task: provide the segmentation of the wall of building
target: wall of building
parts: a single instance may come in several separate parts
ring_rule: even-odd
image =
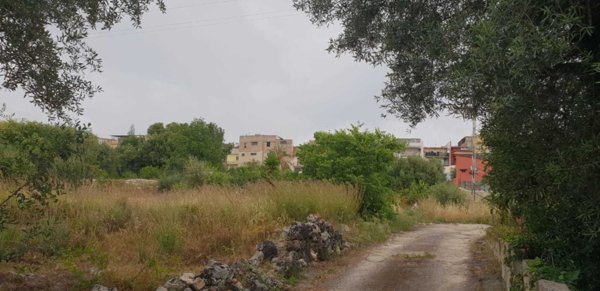
[[[472,180],[472,174],[471,170],[472,164],[472,157],[469,152],[465,154],[455,154],[456,168],[456,176],[454,180],[454,184],[458,186],[464,185],[465,182],[470,184]],[[480,183],[485,176],[485,164],[481,158],[476,158],[476,169],[475,182]]]
[[[430,159],[434,159],[439,160],[441,164],[445,167],[450,165],[450,155],[447,147],[424,147],[423,152],[424,150],[424,157]]]
[[[283,153],[285,155],[292,157],[294,156],[294,149],[292,140],[288,139],[283,139],[275,135],[251,135],[247,136],[240,136],[239,147],[238,146],[239,154],[239,166],[243,166],[252,163],[262,164],[269,153],[274,151]]]
[[[424,155],[423,148],[424,146],[422,140],[418,138],[399,138],[398,140],[403,143],[405,143],[406,149],[402,152],[397,154],[396,156],[399,157],[403,157],[416,156],[423,157]]]

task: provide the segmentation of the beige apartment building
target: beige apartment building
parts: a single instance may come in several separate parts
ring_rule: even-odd
[[[394,155],[398,158],[405,158],[411,156],[415,156],[424,157],[424,152],[423,147],[424,149],[423,141],[419,138],[398,138],[398,142],[399,141],[405,144],[405,150],[402,152]]]
[[[294,157],[294,150],[293,141],[290,139],[284,139],[275,135],[263,135],[258,134],[254,135],[250,135],[240,136],[239,144],[236,148],[235,147],[227,158],[227,167],[241,167],[252,163],[263,164],[269,152],[277,152],[284,156],[291,158]]]

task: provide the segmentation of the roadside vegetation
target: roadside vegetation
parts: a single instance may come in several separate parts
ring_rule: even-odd
[[[10,266],[15,270],[46,271],[57,269],[82,275],[80,283],[92,284],[97,282],[126,289],[150,290],[159,285],[167,275],[187,270],[198,271],[211,258],[230,260],[249,257],[253,254],[255,244],[263,240],[277,238],[284,227],[297,220],[304,220],[309,213],[316,213],[339,226],[344,223],[352,230],[345,234],[351,241],[358,240],[368,241],[381,236],[385,229],[372,229],[365,227],[357,212],[360,204],[358,192],[354,188],[316,181],[312,182],[278,182],[273,185],[266,183],[251,184],[241,188],[210,186],[169,192],[116,182],[84,186],[61,197],[41,212],[32,211],[25,212],[11,207],[18,224],[9,226],[0,233],[0,258],[6,265],[0,269]],[[90,273],[91,268],[97,270],[95,274]]]
[[[197,271],[211,258],[230,260],[250,257],[256,243],[266,239],[277,239],[284,227],[313,213],[333,223],[353,246],[359,247],[385,241],[393,233],[411,228],[419,222],[487,222],[490,217],[483,214],[484,202],[470,200],[455,186],[446,182],[439,163],[419,158],[398,159],[393,156],[404,147],[391,136],[379,131],[369,132],[357,126],[332,133],[315,133],[315,141],[300,148],[298,155],[305,168],[303,174],[280,170],[277,155],[270,155],[265,164],[227,170],[220,164],[211,161],[212,157],[223,157],[222,130],[198,120],[188,125],[152,126],[146,139],[132,136],[114,150],[101,144],[86,130],[35,123],[8,121],[0,124],[0,145],[4,150],[0,170],[2,174],[1,192],[3,228],[0,232],[0,270],[41,273],[61,272],[71,274],[76,289],[85,289],[98,282],[124,289],[153,289],[170,274],[185,271]],[[193,136],[206,137],[215,148],[199,150],[189,144]],[[154,156],[152,148],[175,143]],[[188,143],[188,147],[176,146],[177,139]],[[153,178],[149,180],[126,179],[133,177]],[[156,163],[152,156],[161,157],[163,162]]]
[[[600,102],[600,1],[571,0],[537,1],[498,0],[494,1],[451,0],[423,5],[422,1],[338,1],[294,0],[295,7],[304,12],[315,25],[343,24],[339,34],[328,45],[329,51],[338,55],[347,53],[359,61],[389,68],[384,88],[377,98],[388,115],[398,117],[413,125],[448,112],[469,119],[476,119],[481,128],[480,135],[488,152],[483,156],[489,168],[487,182],[491,190],[490,200],[506,223],[519,229],[516,248],[525,250],[522,258],[535,259],[546,268],[556,269],[565,274],[579,274],[572,282],[580,290],[600,290],[600,184],[597,177],[600,172]]]

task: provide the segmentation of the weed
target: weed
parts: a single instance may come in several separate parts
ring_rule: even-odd
[[[156,231],[156,238],[159,248],[162,253],[168,254],[172,254],[179,249],[181,244],[180,231],[178,230],[176,225],[170,224],[164,224],[160,225]]]
[[[109,210],[105,219],[105,224],[109,232],[117,231],[124,228],[131,218],[132,214],[132,210],[129,206],[126,197],[118,200],[116,204],[111,208]]]

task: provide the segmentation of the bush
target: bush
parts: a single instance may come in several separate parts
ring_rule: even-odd
[[[204,161],[197,160],[196,158],[189,158],[184,167],[183,176],[185,184],[190,187],[198,187],[204,185],[208,180],[214,169]]]
[[[128,204],[126,199],[121,199],[111,208],[110,208],[104,221],[105,224],[109,232],[116,231],[126,227],[127,222],[129,222],[132,216],[132,209]]]
[[[0,261],[16,261],[20,260],[24,253],[22,246],[26,245],[24,236],[26,236],[24,232],[16,228],[8,227],[0,231]]]
[[[279,170],[280,162],[277,153],[273,152],[269,152],[264,162],[264,166],[267,172],[270,173],[274,173]]]
[[[429,190],[430,195],[434,197],[441,205],[445,206],[449,204],[461,205],[465,203],[466,194],[453,184],[451,183],[440,183],[430,187]]]
[[[248,183],[256,182],[263,179],[264,175],[261,167],[254,165],[250,165],[250,166],[239,168],[232,169],[228,172],[231,177],[231,184],[238,186],[242,186]]]
[[[297,155],[300,162],[304,167],[303,174],[310,178],[331,181],[338,183],[346,183],[354,185],[362,191],[362,197],[361,214],[366,217],[372,216],[389,217],[392,209],[392,205],[387,186],[388,180],[386,176],[388,168],[392,165],[395,159],[394,154],[405,148],[394,136],[378,130],[371,132],[361,130],[361,125],[353,126],[349,129],[335,131],[334,133],[318,132],[314,134],[314,142],[301,146]]]
[[[139,177],[143,179],[155,179],[159,178],[161,174],[161,170],[159,168],[152,166],[146,166],[141,169],[139,173]]]
[[[214,172],[210,173],[210,174],[207,178],[207,179],[206,183],[211,185],[228,186],[232,184],[232,177],[228,172],[220,171],[215,170]]]
[[[440,162],[436,160],[424,159],[425,158],[411,156],[406,158],[396,160],[390,169],[389,174],[391,181],[390,185],[392,189],[399,190],[406,189],[410,187],[412,183],[423,183],[430,186],[445,181],[445,176],[443,172],[443,168]]]
[[[412,182],[408,188],[401,192],[403,197],[406,201],[406,202],[410,204],[414,204],[423,199],[427,198],[429,193],[429,186],[422,181],[418,182]]]
[[[181,183],[182,179],[181,175],[177,174],[171,174],[167,175],[163,175],[159,180],[158,190],[162,191],[167,191],[172,190],[175,186],[176,185]]]
[[[181,240],[180,233],[176,224],[166,224],[160,225],[156,231],[156,237],[157,241],[160,251],[166,254],[172,254],[180,248],[181,244]]]

